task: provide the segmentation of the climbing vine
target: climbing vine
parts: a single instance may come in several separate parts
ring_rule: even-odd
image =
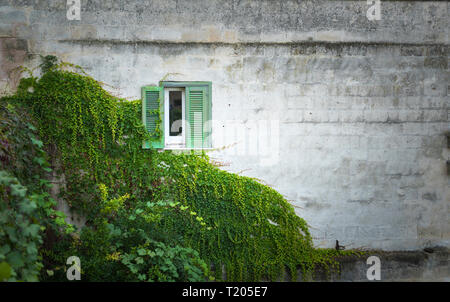
[[[65,223],[65,214],[54,210],[56,203],[50,196],[49,192],[50,184],[46,176],[52,172],[50,165],[47,161],[48,157],[43,149],[43,142],[38,138],[36,128],[26,111],[21,105],[8,98],[4,98],[0,104],[0,281],[36,281],[43,266],[42,258],[38,251],[43,242],[43,237],[50,232],[60,232],[67,235],[73,231],[73,227]]]
[[[28,110],[35,120],[39,134],[50,157],[60,164],[52,166],[57,174],[65,176],[66,186],[60,197],[67,201],[72,209],[87,218],[86,226],[75,235],[60,234],[53,246],[41,249],[46,271],[40,278],[47,280],[62,279],[66,256],[79,255],[82,260],[84,280],[158,281],[241,280],[249,281],[266,279],[277,280],[288,270],[292,279],[296,280],[298,267],[306,279],[317,265],[334,266],[335,251],[314,249],[306,222],[298,216],[282,195],[254,179],[226,172],[211,163],[206,154],[178,154],[142,149],[142,142],[151,138],[141,121],[141,100],[129,101],[111,96],[99,83],[76,67],[68,64],[58,64],[51,58],[51,64],[44,64],[45,71],[41,78],[26,78],[21,81],[17,93],[7,100],[22,104]]]

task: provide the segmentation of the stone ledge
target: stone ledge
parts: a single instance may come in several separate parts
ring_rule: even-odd
[[[381,282],[386,281],[417,281],[421,282],[426,281],[450,281],[450,252],[449,248],[443,247],[433,247],[415,251],[366,251],[366,254],[361,256],[354,255],[341,257],[337,260],[340,266],[340,273],[332,273],[327,276],[326,270],[318,269],[315,273],[313,281],[363,282],[368,281],[366,276],[367,270],[371,265],[366,264],[367,258],[371,256],[376,256],[380,258],[381,264]],[[299,273],[299,280],[301,277],[301,273]]]

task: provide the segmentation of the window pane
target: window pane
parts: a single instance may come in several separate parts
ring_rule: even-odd
[[[182,92],[180,91],[169,91],[169,118],[170,136],[181,136],[182,134],[182,125],[183,127],[182,118]]]

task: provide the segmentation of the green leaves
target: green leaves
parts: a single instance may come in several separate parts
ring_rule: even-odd
[[[52,217],[58,217],[54,208],[56,202],[50,198],[48,191],[51,186],[50,182],[46,179],[47,173],[52,171],[48,162],[43,141],[38,138],[38,131],[29,115],[32,110],[24,106],[31,95],[25,91],[37,82],[33,77],[19,85],[18,95],[0,99],[0,157],[5,160],[0,161],[0,261],[6,261],[11,268],[9,281],[35,281],[42,266],[39,251],[43,241],[42,233],[50,227],[58,234],[60,230],[66,231],[71,228],[64,222],[58,225]]]
[[[27,190],[27,188],[19,184],[11,184],[10,186],[11,190],[11,194],[15,196],[21,197],[25,197]]]
[[[8,160],[6,165],[1,166],[7,170],[0,170],[0,261],[4,261],[2,268],[3,277],[9,281],[36,281],[40,270],[43,265],[40,261],[38,250],[43,241],[42,232],[49,226],[55,226],[56,222],[49,217],[58,217],[54,209],[55,202],[46,191],[50,186],[48,180],[43,179],[44,172],[49,170],[43,149],[43,142],[35,138],[34,134],[29,132],[37,130],[32,125],[20,119],[24,117],[8,117],[14,127],[9,129],[0,128],[0,135],[5,132],[10,135],[7,141],[11,142],[12,154],[19,155]],[[0,105],[0,121],[4,112]],[[68,226],[64,221],[60,226]],[[17,106],[16,111],[21,109]]]
[[[121,262],[128,268],[130,273],[134,275],[137,281],[205,281],[208,277],[208,272],[206,264],[200,258],[197,252],[189,248],[185,248],[178,245],[172,247],[160,242],[148,240],[146,244],[136,248],[132,248],[132,252],[121,256]]]
[[[37,206],[35,202],[29,199],[27,199],[19,203],[20,210],[24,213],[30,215],[36,210]],[[25,195],[24,195],[20,197],[25,197]]]
[[[37,163],[41,166],[43,166],[44,165],[46,161],[45,162],[45,158],[41,157],[36,157],[32,160]]]
[[[4,259],[6,254],[10,252],[11,249],[9,245],[7,244],[3,244],[5,245],[0,246],[0,260]]]
[[[24,236],[36,237],[38,234],[40,230],[40,225],[34,224],[30,224],[32,225],[27,226],[23,233]]]
[[[33,137],[31,137],[31,140],[32,144],[33,144],[40,148],[43,146],[43,142],[42,141],[37,139]]]
[[[11,267],[7,262],[0,262],[0,282],[8,280],[10,277],[12,272]]]
[[[24,265],[24,261],[23,257],[20,252],[15,251],[11,253],[6,257],[7,262],[12,266],[12,267],[17,269]]]
[[[37,206],[27,193],[27,188],[20,184],[18,180],[5,171],[0,171],[0,194],[0,210],[0,261],[5,261],[2,264],[2,273],[3,278],[11,281],[18,280],[30,281],[36,279],[40,265],[38,261],[38,246],[43,242],[40,234],[41,226],[32,222],[37,219]]]

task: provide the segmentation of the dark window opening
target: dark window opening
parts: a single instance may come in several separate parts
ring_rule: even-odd
[[[182,92],[180,91],[169,91],[169,118],[170,136],[181,136],[182,134],[182,123],[179,121],[182,121]]]

